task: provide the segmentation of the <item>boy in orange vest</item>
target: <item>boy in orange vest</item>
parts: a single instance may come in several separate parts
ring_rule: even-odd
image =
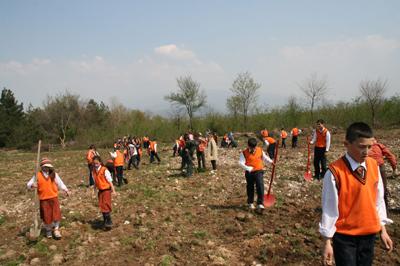
[[[46,232],[46,238],[52,238],[53,234],[55,239],[57,240],[61,239],[61,234],[59,230],[60,223],[61,217],[61,213],[60,206],[58,198],[58,189],[63,190],[68,197],[71,194],[59,176],[55,171],[51,161],[47,158],[43,158],[40,164],[41,169],[27,184],[28,189],[31,189],[37,187],[37,190],[40,202],[40,216],[44,223]]]
[[[312,139],[309,144],[315,144],[314,151],[314,167],[315,173],[314,178],[319,180],[324,177],[324,175],[327,169],[327,163],[326,154],[329,150],[331,141],[331,136],[329,131],[324,126],[324,120],[320,119],[316,121],[316,128],[313,133]]]
[[[118,187],[120,187],[124,181],[125,185],[126,183],[127,185],[128,181],[123,175],[124,158],[124,154],[117,147],[114,152],[110,152],[110,154],[113,159],[114,163],[114,167],[115,169],[118,182]]]
[[[270,135],[266,137],[264,137],[264,144],[265,144],[267,148],[267,152],[270,158],[274,158],[275,148],[276,144],[276,140],[272,137],[274,136],[272,132],[268,134]]]
[[[86,158],[88,166],[89,172],[89,187],[94,185],[94,183],[92,175],[92,167],[93,157],[100,154],[96,151],[95,145],[92,144],[92,146],[91,144],[87,153]]]
[[[384,159],[388,160],[392,168],[393,172],[393,176],[397,176],[397,162],[396,157],[386,146],[381,143],[378,142],[375,137],[374,142],[374,143],[368,153],[368,156],[376,160],[379,166],[380,172],[382,178],[384,189],[384,198],[387,209],[388,207],[388,195],[389,193],[387,189],[387,176],[386,171],[384,165]]]
[[[263,173],[264,163],[273,163],[270,157],[267,156],[262,149],[262,148],[257,146],[257,140],[254,138],[250,138],[248,141],[248,147],[241,154],[240,152],[239,164],[245,171],[245,175],[247,186],[247,200],[248,206],[251,210],[255,209],[254,202],[254,185],[256,186],[257,196],[257,208],[260,210],[264,209],[264,190]]]
[[[386,215],[386,209],[383,197],[383,186],[377,162],[373,159],[368,157],[368,151],[373,143],[373,132],[367,124],[358,121],[347,128],[345,143],[347,153],[341,158],[330,164],[323,180],[322,203],[322,218],[318,228],[324,238],[323,259],[324,265],[332,265],[334,256],[336,265],[371,265],[373,260],[375,235],[380,232],[381,239],[389,253],[393,248],[393,244],[384,226],[392,222]]]
[[[150,155],[150,164],[154,162],[156,160],[153,158],[156,158],[158,162],[159,165],[161,161],[158,155],[158,152],[156,139],[152,140],[154,141],[149,141],[149,148],[148,148]]]
[[[299,132],[300,130],[298,128],[294,127],[291,132],[292,138],[292,148],[296,148],[297,146]]]
[[[115,190],[113,185],[112,180],[111,174],[107,168],[103,165],[99,156],[95,156],[93,159],[93,169],[92,173],[95,182],[95,186],[94,190],[98,189],[98,198],[100,211],[102,212],[104,221],[104,227],[106,230],[110,230],[112,226],[112,222],[110,213],[112,212],[111,196],[115,194]]]
[[[282,143],[281,147],[286,149],[286,139],[288,135],[288,133],[283,129],[285,128],[281,128],[281,139]]]
[[[198,169],[199,171],[203,171],[206,169],[205,162],[205,152],[207,145],[207,140],[204,138],[203,137],[201,133],[197,133],[195,139],[197,143],[196,151],[196,155],[198,163]]]

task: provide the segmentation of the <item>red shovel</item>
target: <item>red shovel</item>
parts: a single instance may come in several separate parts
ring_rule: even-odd
[[[310,168],[310,158],[311,160],[310,144],[309,137],[307,137],[308,153],[307,157],[308,157],[306,169],[306,172],[304,174],[304,179],[307,181],[311,181],[312,179],[312,174]]]
[[[278,140],[276,143],[272,169],[271,177],[269,186],[268,191],[266,195],[264,195],[264,204],[266,207],[270,207],[274,205],[276,201],[275,195],[271,194],[271,191],[273,180],[275,173],[275,169],[278,156],[278,152],[279,142]]]

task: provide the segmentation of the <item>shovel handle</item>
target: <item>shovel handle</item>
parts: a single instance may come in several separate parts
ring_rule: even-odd
[[[268,190],[267,195],[270,195],[271,190],[274,176],[275,175],[275,171],[276,165],[278,155],[279,139],[276,143],[274,157],[273,162],[274,162],[273,164],[271,176],[270,182]]]

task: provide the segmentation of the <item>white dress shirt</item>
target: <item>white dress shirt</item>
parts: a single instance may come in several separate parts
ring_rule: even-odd
[[[244,155],[242,151],[240,154],[239,163],[239,165],[246,171],[251,172],[253,168],[254,167],[248,166],[246,164],[246,160]],[[267,156],[263,150],[262,154],[262,158],[265,164],[270,163],[274,162],[273,161],[268,155]]]
[[[323,181],[322,200],[322,218],[319,224],[319,231],[324,237],[331,238],[336,231],[336,222],[339,216],[338,201],[338,191],[336,186],[336,182],[334,176],[329,169],[325,174]],[[379,176],[378,185],[378,190],[376,202],[376,206],[381,225],[389,224],[394,222],[392,220],[387,218],[386,208],[384,200],[384,191],[382,179],[379,170],[378,172]],[[364,162],[360,164],[353,159],[346,153],[346,157],[350,163],[350,165],[353,171],[361,165],[366,169],[366,163]]]
[[[55,175],[55,183],[57,184],[58,188],[64,191],[68,191],[67,187],[66,186],[61,179],[58,174],[57,172]],[[35,183],[36,176],[34,175],[29,181],[27,184],[28,189],[31,189],[33,184]],[[48,173],[42,172],[43,175],[47,180],[49,177]]]

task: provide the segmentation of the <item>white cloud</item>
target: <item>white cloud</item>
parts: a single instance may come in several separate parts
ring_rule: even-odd
[[[154,50],[155,53],[161,55],[165,56],[172,59],[181,60],[196,60],[196,56],[194,52],[177,47],[175,44],[167,44],[169,45],[165,45],[157,47]]]

